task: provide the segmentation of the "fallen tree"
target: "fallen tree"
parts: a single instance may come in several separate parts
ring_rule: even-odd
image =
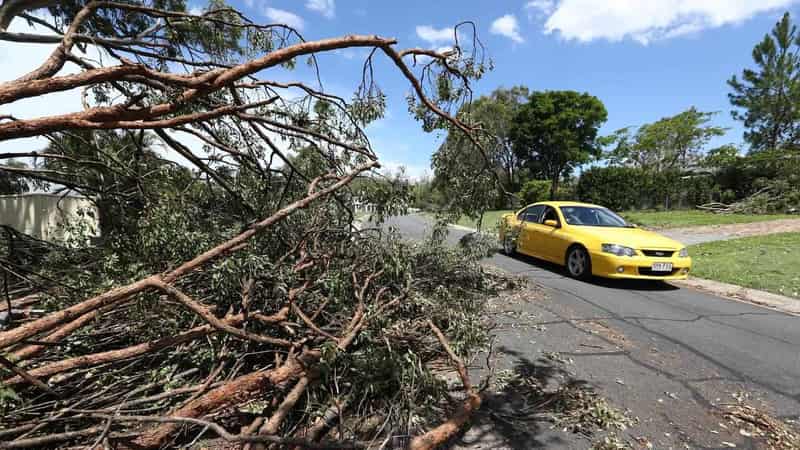
[[[788,185],[784,182],[778,181],[769,185],[738,201],[729,204],[718,202],[713,202],[695,206],[698,209],[719,214],[758,214],[781,213],[796,213],[800,210],[798,204],[798,198],[800,195],[794,187]]]
[[[477,264],[488,248],[479,242],[468,248],[448,248],[437,231],[428,243],[410,244],[379,228],[357,229],[352,208],[356,198],[378,205],[377,216],[402,210],[408,195],[403,180],[377,172],[381,165],[362,128],[383,115],[386,101],[375,80],[379,57],[410,84],[409,109],[425,128],[461,131],[479,147],[474,128],[451,115],[471,100],[470,83],[485,71],[483,50],[471,22],[456,25],[452,50],[398,49],[396,40],[372,35],[353,35],[309,41],[288,25],[252,23],[243,13],[215,0],[200,14],[188,13],[182,1],[26,1],[6,0],[0,6],[0,40],[52,46],[52,53],[40,66],[0,86],[0,102],[12,113],[21,100],[67,91],[81,91],[81,104],[74,112],[30,118],[0,117],[0,141],[44,136],[48,148],[22,155],[39,163],[23,168],[0,165],[0,169],[62,191],[81,192],[97,204],[103,237],[99,246],[81,240],[80,225],[67,223],[73,238],[33,254],[18,254],[12,245],[3,261],[5,309],[37,307],[44,313],[23,315],[0,333],[4,369],[0,391],[0,448],[85,447],[154,448],[188,445],[199,439],[220,439],[252,448],[274,445],[319,448],[378,448],[397,436],[413,436],[411,448],[432,449],[454,436],[481,402],[471,384],[463,360],[487,342],[480,320],[484,297],[503,285]],[[323,90],[321,82],[283,81],[302,60],[312,75],[319,75],[318,55],[359,47],[367,51],[354,97],[348,101]],[[438,358],[451,361],[463,384],[467,399],[455,407],[445,384],[429,366]],[[14,21],[26,21],[42,34],[8,31]],[[7,153],[0,160],[21,156]]]

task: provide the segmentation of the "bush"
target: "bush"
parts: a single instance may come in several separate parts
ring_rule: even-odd
[[[713,177],[703,174],[686,173],[676,170],[672,170],[655,173],[636,168],[626,167],[595,167],[584,172],[579,179],[576,189],[576,194],[579,200],[602,205],[617,210],[642,209],[666,209],[689,208],[714,200],[713,193],[718,189],[715,185]]]
[[[525,205],[547,200],[549,197],[551,182],[544,180],[529,180],[523,184],[521,189],[519,192],[519,196]]]
[[[734,190],[730,189],[725,189],[720,195],[720,202],[722,203],[729,204],[734,202],[737,198],[736,192]]]
[[[431,181],[423,180],[412,186],[411,191],[411,207],[418,208],[427,211],[437,211],[445,204],[445,200],[440,190],[435,189]]]
[[[708,174],[684,174],[676,171],[666,173],[666,178],[661,181],[672,189],[677,196],[672,207],[687,208],[694,208],[695,206],[715,201],[719,198],[719,188],[716,183],[714,177]]]
[[[556,193],[556,200],[563,201],[573,201],[577,199],[576,190],[576,183],[572,180],[560,183]]]
[[[641,187],[644,181],[640,170],[626,167],[594,167],[582,173],[576,187],[576,194],[579,200],[605,206],[617,210],[625,210],[637,207],[641,192]]]

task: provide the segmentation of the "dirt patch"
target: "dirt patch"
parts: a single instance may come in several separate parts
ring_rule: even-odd
[[[704,242],[770,234],[789,232],[800,232],[800,218],[796,219],[783,219],[779,220],[748,223],[717,225],[666,229],[657,229],[658,232],[681,241],[687,244],[691,244]]]
[[[628,341],[626,340],[625,336],[612,328],[603,321],[597,320],[572,320],[571,323],[578,328],[584,331],[603,337],[614,345],[620,348],[624,348],[628,345]]]

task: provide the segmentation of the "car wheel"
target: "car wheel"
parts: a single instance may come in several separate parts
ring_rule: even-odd
[[[514,239],[510,236],[507,235],[504,239],[503,242],[503,251],[506,255],[510,256],[515,254],[516,252],[516,243]]]
[[[575,246],[568,251],[566,259],[566,266],[568,274],[572,277],[578,279],[587,279],[591,274],[591,260],[589,254],[583,247]]]

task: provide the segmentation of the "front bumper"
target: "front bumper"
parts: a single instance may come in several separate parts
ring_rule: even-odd
[[[643,256],[623,257],[601,252],[591,253],[592,273],[597,276],[608,278],[629,279],[668,280],[679,280],[686,279],[691,271],[692,259],[688,257],[683,258],[675,256],[668,258],[651,257]],[[672,272],[659,273],[650,271],[652,264],[659,262],[673,263],[673,268]]]

